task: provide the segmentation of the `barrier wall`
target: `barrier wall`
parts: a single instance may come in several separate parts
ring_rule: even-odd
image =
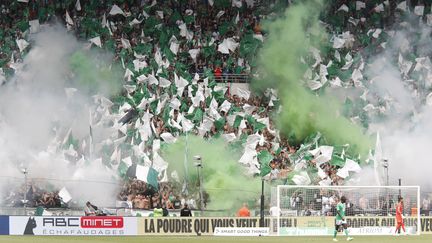
[[[0,216],[0,235],[8,235],[9,233],[9,216]]]
[[[322,236],[333,235],[334,227],[335,222],[333,217],[295,217],[285,218],[286,217],[280,219],[280,225],[279,234],[283,236],[304,236],[311,235]],[[396,224],[395,217],[346,217],[346,220],[349,227],[349,231],[351,235],[388,235],[394,233]],[[411,234],[417,234],[417,218],[412,217],[408,217],[404,220],[407,232]],[[272,224],[273,224],[272,231],[273,233],[277,233],[277,219],[273,219]]]
[[[176,218],[138,218],[138,235],[143,235],[213,235],[216,227],[231,228],[255,228],[259,227],[259,218],[257,217],[246,218],[230,217],[182,217]],[[266,225],[269,225],[270,219],[266,219]]]
[[[80,235],[103,236],[140,235],[181,235],[185,236],[202,235],[214,235],[216,228],[256,229],[259,225],[259,217],[254,217],[248,218],[226,217],[166,217],[162,218],[109,216],[105,217],[38,217],[16,216],[0,216],[0,235]],[[281,231],[284,227],[285,235],[327,235],[332,234],[334,227],[334,218],[330,217],[285,217],[280,219]],[[395,221],[394,217],[348,217],[347,221],[350,226],[350,230],[353,235],[380,235],[387,234],[393,231]],[[432,234],[432,217],[422,217],[420,229],[422,234]],[[277,218],[266,218],[265,223],[265,227],[269,227],[272,235],[277,231]],[[406,218],[405,221],[407,228],[417,228],[417,220],[414,218]]]

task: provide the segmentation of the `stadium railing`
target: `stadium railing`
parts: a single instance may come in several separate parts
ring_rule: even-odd
[[[250,83],[251,79],[251,75],[247,74],[222,74],[222,75],[217,77],[215,76],[214,78],[216,82],[221,83]],[[206,77],[204,73],[198,73],[201,79],[207,78]]]

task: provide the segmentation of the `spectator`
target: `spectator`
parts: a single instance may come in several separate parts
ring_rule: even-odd
[[[424,197],[422,203],[422,214],[423,214],[427,216],[429,215],[431,208],[430,209],[431,204],[431,200],[428,197]]]
[[[278,179],[280,171],[279,170],[275,164],[272,164],[272,169],[270,173],[270,180],[274,180]]]
[[[174,209],[180,209],[181,207],[181,201],[180,201],[178,196],[176,196],[173,202],[173,205]]]
[[[280,208],[276,206],[272,206],[269,211],[270,215],[270,216],[275,217],[281,216],[281,210]]]
[[[313,208],[312,204],[310,205],[308,206],[310,207],[306,207],[304,211],[304,216],[311,216],[312,214]]]
[[[214,68],[214,73],[215,79],[220,81],[222,78],[222,70],[220,66],[218,65],[217,64],[215,70]]]
[[[163,217],[165,217],[169,216],[169,212],[167,208],[166,209],[166,205],[162,205],[163,215]]]
[[[363,194],[362,196],[359,200],[359,206],[360,208],[363,212],[364,214],[365,212],[369,207],[369,201]]]
[[[298,193],[295,199],[295,209],[297,209],[298,215],[299,213],[302,208],[303,202],[303,198],[301,194],[300,192],[299,195]]]
[[[97,210],[98,210],[97,206],[93,205],[88,201],[86,204],[85,209],[85,215],[88,216],[96,216],[97,214]]]
[[[238,210],[237,215],[239,217],[250,217],[250,212],[248,208],[246,203],[243,203],[243,206]]]
[[[318,211],[320,211],[322,208],[322,196],[320,192],[318,194],[318,192],[314,194],[315,203],[314,204],[314,209]]]
[[[187,203],[185,203],[183,208],[181,209],[180,214],[181,217],[188,217],[192,216],[191,210],[189,208]]]
[[[161,204],[157,204],[153,211],[153,216],[156,217],[163,217],[163,210],[160,205]]]

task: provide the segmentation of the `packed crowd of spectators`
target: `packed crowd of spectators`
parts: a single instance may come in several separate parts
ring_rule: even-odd
[[[89,0],[73,1],[31,1],[27,2],[9,1],[1,6],[2,16],[0,22],[2,26],[1,39],[2,83],[14,73],[14,64],[20,62],[28,50],[20,50],[15,40],[25,39],[36,20],[38,24],[61,22],[82,41],[99,36],[103,48],[115,53],[112,63],[120,63],[126,70],[126,84],[136,86],[136,90],[121,95],[136,97],[151,95],[158,99],[169,98],[180,102],[181,107],[170,106],[174,108],[170,114],[166,108],[159,109],[149,102],[138,108],[153,116],[150,121],[155,128],[154,134],[147,134],[151,139],[160,138],[162,134],[168,133],[178,136],[182,131],[181,127],[172,125],[172,121],[180,122],[186,115],[194,124],[193,132],[208,138],[228,134],[241,137],[243,143],[249,135],[259,132],[268,142],[258,144],[257,152],[271,148],[271,140],[279,139],[274,130],[274,124],[269,118],[272,108],[266,105],[260,96],[253,97],[249,92],[241,97],[231,94],[229,90],[216,89],[212,81],[225,82],[230,74],[250,74],[255,52],[263,40],[260,24],[261,10],[245,1],[242,6],[232,6],[230,1],[201,1],[93,1]],[[156,72],[156,77],[173,80],[177,74],[184,81],[189,82],[194,74],[199,74],[192,89],[176,96],[167,89],[150,83],[144,84],[136,79],[141,75],[152,75]],[[116,103],[119,113],[126,112],[121,121],[127,128],[127,134],[137,129],[132,126],[142,114],[138,114],[137,107],[132,107],[125,103]],[[212,99],[228,105],[211,119],[220,121],[204,128],[200,123],[207,118]],[[136,192],[130,192],[129,198],[133,197],[134,207],[142,208],[154,206],[153,198]],[[212,95],[205,94],[195,103],[189,93],[201,92],[211,86]],[[280,167],[287,158],[282,152],[272,166]],[[186,112],[192,104],[197,108],[192,114]],[[240,116],[234,113],[242,112],[246,106],[248,113]],[[160,202],[170,208],[172,200]],[[151,142],[143,149],[148,152],[152,147]],[[77,151],[76,158],[82,157],[81,151]],[[146,90],[147,94],[139,93],[140,88]],[[121,12],[111,14],[115,8]],[[192,208],[194,203],[188,203]],[[259,118],[265,119],[259,122]],[[273,149],[272,154],[276,156]]]
[[[25,202],[27,207],[37,207],[41,206],[45,208],[57,208],[62,207],[62,201],[58,194],[58,191],[54,191],[45,189],[39,187],[37,183],[32,182],[28,184],[28,188],[21,184],[21,188],[10,190],[8,195],[5,195],[3,202],[4,206],[20,207],[24,206]],[[28,201],[26,202],[24,201],[24,197]]]
[[[197,209],[197,203],[193,197],[185,195],[178,191],[169,183],[160,183],[159,191],[154,189],[155,188],[150,187],[145,183],[136,179],[132,179],[123,186],[122,190],[119,195],[118,200],[120,201],[127,202],[127,208],[132,208],[137,209],[148,210],[156,208],[165,208],[169,210],[174,209],[181,209],[186,203],[190,209]]]
[[[38,20],[42,23],[46,21],[59,21],[67,25],[79,38],[87,40],[96,36],[100,36],[104,48],[115,52],[115,60],[121,61],[127,66],[133,62],[133,52],[146,56],[143,60],[152,66],[154,56],[163,55],[161,62],[166,64],[165,68],[170,71],[175,70],[191,74],[198,73],[220,77],[224,74],[249,74],[252,66],[248,63],[262,40],[259,12],[255,6],[237,8],[231,6],[231,1],[218,1],[211,5],[206,1],[149,1],[145,0],[109,1],[82,0],[78,1],[67,0],[63,1],[52,0],[46,1],[30,0],[28,3],[10,0],[4,1],[1,7],[2,14],[0,21],[2,27],[1,38],[2,49],[0,58],[2,67],[11,68],[6,64],[11,63],[11,57],[18,58],[21,54],[14,40],[23,38],[23,33],[29,29],[29,21]],[[230,39],[230,44],[234,44],[234,48],[227,51],[218,51],[218,45],[226,39]],[[109,14],[113,6],[119,6],[121,13]]]
[[[125,70],[125,90],[117,97],[113,97],[114,106],[103,108],[111,113],[121,115],[122,133],[128,138],[124,141],[134,146],[137,140],[144,142],[143,152],[149,157],[155,157],[155,140],[168,141],[171,135],[176,138],[187,131],[207,138],[221,136],[233,145],[243,148],[244,143],[250,145],[253,151],[245,151],[242,163],[251,169],[252,174],[259,174],[259,169],[250,160],[256,156],[259,163],[269,165],[270,180],[286,179],[294,166],[290,156],[296,153],[300,146],[291,146],[288,139],[277,131],[272,116],[279,106],[276,92],[270,90],[264,95],[247,92],[234,93],[230,90],[217,85],[216,81],[236,81],[237,75],[253,75],[257,50],[265,40],[265,34],[261,29],[261,21],[279,5],[260,6],[260,1],[199,1],[195,0],[161,1],[139,0],[100,1],[92,0],[29,0],[28,2],[9,0],[1,4],[0,29],[0,84],[13,74],[15,63],[21,61],[26,52],[19,49],[16,40],[25,38],[24,34],[31,27],[29,21],[36,20],[41,23],[59,21],[79,38],[114,53],[113,63],[121,65]],[[395,17],[393,1],[389,11],[374,11],[380,1],[367,1],[367,5],[353,16],[347,11],[338,9],[345,3],[350,10],[357,8],[347,1],[340,0],[333,3],[327,21],[332,31],[339,33],[348,30],[360,37],[351,43],[349,49],[340,50],[340,56],[345,56],[352,50],[361,53],[380,50],[374,47],[380,43],[369,36],[368,29],[375,24],[382,28]],[[132,179],[127,181],[118,199],[131,203],[132,208],[149,209],[159,205],[168,208],[180,208],[183,200],[195,209],[197,197],[182,195],[179,189],[161,183],[160,190],[156,192],[140,181]],[[337,175],[338,166],[326,162],[320,167],[330,179],[330,185],[343,185],[344,178]],[[55,194],[41,194],[38,200],[47,205],[58,205]],[[141,160],[141,154],[131,149],[123,152],[137,161]],[[110,159],[117,148],[110,148],[103,158]],[[315,167],[315,161],[309,158],[305,167]],[[290,1],[270,1],[274,4],[281,3],[286,7]],[[312,184],[318,184],[320,178],[312,178]],[[329,72],[329,79],[334,76],[343,74]],[[360,20],[360,16],[367,16],[367,21]],[[415,6],[417,1],[410,1]],[[77,159],[83,155],[78,153]]]

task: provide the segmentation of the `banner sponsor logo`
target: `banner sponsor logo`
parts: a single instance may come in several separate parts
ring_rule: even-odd
[[[123,228],[124,224],[123,219],[123,217],[81,217],[81,227],[84,228]]]
[[[242,228],[234,227],[236,228],[222,227],[216,227],[214,231],[214,235],[217,236],[268,236],[271,229],[267,228]]]
[[[78,217],[70,217],[66,218],[60,217],[52,217],[48,218],[43,218],[42,220],[44,228],[45,227],[79,227],[80,225],[80,218]],[[36,224],[36,223],[34,220],[34,218],[29,218],[29,222],[32,221],[32,223]],[[35,226],[36,227],[38,225],[35,225]]]
[[[111,216],[103,217],[24,217],[16,216],[9,217],[10,233],[12,235],[137,235],[137,218],[125,218],[116,216],[112,217]]]

